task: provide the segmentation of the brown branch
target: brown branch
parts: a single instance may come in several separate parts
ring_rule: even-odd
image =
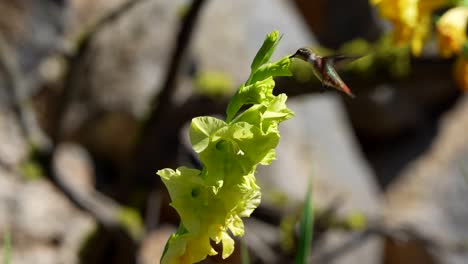
[[[13,110],[19,122],[22,135],[33,146],[34,152],[32,159],[36,160],[41,166],[46,174],[54,185],[77,207],[87,212],[96,219],[98,223],[108,230],[114,230],[122,236],[126,233],[119,220],[119,214],[122,210],[120,205],[104,195],[96,191],[89,194],[84,194],[68,183],[65,179],[73,177],[59,172],[55,165],[54,157],[57,152],[57,144],[53,145],[45,135],[38,125],[28,96],[22,96],[20,92],[25,92],[26,89],[23,78],[12,51],[0,34],[0,66],[3,70],[6,82],[8,92]],[[16,171],[11,165],[0,160],[0,166],[9,171]],[[130,239],[125,241],[132,241]]]
[[[37,123],[31,105],[30,98],[21,95],[26,89],[24,80],[12,51],[0,34],[0,67],[4,70],[12,107],[20,123],[22,134],[29,142],[33,144],[35,152],[32,157],[41,165],[44,171],[54,185],[77,207],[87,212],[95,218],[99,224],[109,230],[116,230],[121,233],[125,233],[118,218],[122,206],[103,194],[96,191],[89,195],[85,195],[71,185],[66,182],[66,177],[56,169],[54,158],[56,154],[59,143],[60,132],[67,108],[74,92],[73,88],[76,87],[73,83],[75,76],[78,72],[79,64],[84,56],[89,52],[91,43],[104,27],[114,22],[125,14],[135,6],[146,0],[130,0],[101,18],[94,26],[83,35],[77,47],[76,52],[71,55],[66,57],[69,65],[68,71],[66,72],[64,84],[58,107],[54,113],[53,121],[55,126],[52,130],[52,141],[48,140],[42,132]]]
[[[176,87],[176,80],[181,66],[190,42],[191,42],[192,34],[197,21],[197,19],[203,5],[207,1],[203,0],[193,0],[189,10],[181,22],[181,25],[176,39],[174,48],[171,52],[171,59],[169,63],[168,71],[167,71],[159,93],[151,102],[153,109],[150,114],[149,123],[157,122],[160,117],[171,104],[171,99]]]
[[[25,80],[19,67],[15,53],[11,48],[4,37],[0,33],[0,66],[3,70],[7,88],[6,90],[9,96],[9,98],[14,114],[19,122],[20,128],[24,138],[35,148],[45,150],[49,150],[51,146],[50,141],[39,127],[34,113],[32,107],[30,99],[26,92],[27,88],[25,84]]]
[[[134,161],[131,174],[135,176],[124,178],[120,184],[122,190],[128,189],[128,185],[137,185],[144,188],[148,192],[155,187],[153,184],[155,180],[154,173],[154,169],[174,165],[176,164],[172,164],[176,159],[178,151],[174,146],[179,145],[179,137],[178,133],[184,123],[178,122],[183,120],[175,115],[175,111],[179,108],[172,103],[172,99],[176,86],[176,81],[187,50],[191,41],[194,29],[205,0],[193,0],[181,22],[172,50],[168,67],[158,95],[152,99],[151,106],[152,107],[145,122],[142,127],[140,137],[135,150]],[[189,112],[185,112],[185,116],[190,114]]]
[[[419,91],[428,93],[424,84],[443,83],[448,84],[452,83],[452,69],[453,59],[429,58],[419,57],[417,58],[411,58],[410,73],[405,77],[398,78],[391,76],[387,69],[383,69],[371,76],[361,76],[348,72],[339,72],[342,78],[356,95],[358,97],[361,95],[366,95],[373,92],[378,85],[388,83],[397,86],[404,86],[405,90],[407,87],[409,93],[414,93]],[[322,91],[322,85],[314,76],[308,82],[300,82],[290,77],[280,77],[275,79],[276,83],[275,94],[285,93],[289,96],[293,96],[319,92]]]
[[[413,94],[418,93],[422,89],[427,89],[426,85],[420,85],[421,79],[426,83],[452,84],[452,77],[450,73],[453,60],[429,58],[416,58],[412,60],[411,73],[405,78],[397,79],[392,77],[387,73],[378,74],[378,78],[369,78],[357,77],[350,74],[343,74],[343,78],[359,97],[365,97],[374,91],[375,87],[381,84],[388,83],[395,84],[396,88],[403,85],[402,89],[408,88],[407,92]],[[219,98],[204,96],[194,94],[180,105],[174,106],[166,114],[167,120],[171,120],[171,122],[174,126],[179,127],[189,121],[194,117],[202,115],[219,114],[223,114],[226,108],[230,98],[226,97],[219,97]],[[299,82],[290,77],[279,77],[275,78],[276,86],[274,92],[275,94],[286,93],[289,97],[293,97],[319,93],[323,92],[323,86],[319,81],[313,78],[307,82]],[[352,103],[357,100],[349,99],[344,94],[343,97]],[[325,93],[333,93],[336,91],[326,89]],[[449,88],[446,92],[452,92]]]
[[[451,252],[467,252],[466,241],[468,240],[450,241],[439,237],[435,237],[421,232],[414,227],[407,225],[402,225],[391,227],[379,220],[370,223],[370,224],[362,230],[346,230],[344,231],[352,232],[350,237],[342,243],[317,254],[312,257],[312,263],[327,263],[332,262],[342,256],[359,247],[371,238],[378,237],[387,239],[387,242],[394,242],[399,244],[416,243],[427,253],[432,252],[444,251]],[[331,231],[336,228],[331,227],[326,231]]]
[[[147,0],[127,0],[125,3],[111,11],[98,20],[91,28],[84,31],[79,38],[73,53],[64,57],[67,59],[68,68],[64,78],[64,82],[61,95],[59,95],[60,100],[59,100],[52,119],[53,123],[51,131],[52,135],[51,136],[53,142],[57,142],[60,138],[67,109],[71,101],[74,94],[76,85],[74,83],[76,79],[76,75],[79,71],[81,61],[91,49],[90,45],[92,42],[105,27],[117,21],[136,6]]]
[[[89,213],[102,225],[108,229],[120,228],[119,220],[117,219],[121,206],[103,194],[96,191],[93,195],[84,196],[63,180],[64,178],[56,169],[54,165],[54,159],[61,135],[60,135],[67,109],[74,94],[74,88],[77,87],[74,83],[76,76],[79,72],[79,67],[82,60],[90,51],[92,42],[105,27],[115,22],[126,14],[136,6],[147,0],[128,0],[125,3],[111,11],[100,19],[88,30],[81,36],[74,53],[66,57],[68,61],[68,69],[65,75],[62,93],[53,117],[53,129],[51,129],[51,136],[54,146],[48,151],[39,151],[35,153],[35,157],[40,163],[56,186],[78,207]]]

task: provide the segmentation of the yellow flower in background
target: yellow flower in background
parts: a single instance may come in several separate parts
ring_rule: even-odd
[[[423,47],[423,44],[429,33],[431,28],[431,15],[433,11],[450,3],[450,0],[370,0],[372,4],[378,7],[381,16],[389,20],[393,24],[394,28],[393,36],[395,41],[399,44],[410,43],[413,54],[420,55]]]
[[[454,78],[457,85],[463,90],[468,92],[468,59],[464,54],[460,54],[457,59],[455,63],[454,70]]]
[[[467,24],[468,18],[468,7],[457,7],[451,9],[443,14],[437,23],[436,28],[437,28],[439,43],[439,51],[441,56],[445,57],[449,57],[455,54],[458,54],[467,40],[466,35]]]

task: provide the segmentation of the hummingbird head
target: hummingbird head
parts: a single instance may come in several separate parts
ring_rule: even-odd
[[[297,58],[306,61],[312,56],[314,55],[314,54],[311,49],[303,47],[304,48],[299,48],[294,54],[289,57],[290,58]]]

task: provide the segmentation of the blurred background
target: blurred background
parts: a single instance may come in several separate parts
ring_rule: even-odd
[[[462,90],[468,88],[468,51],[465,47],[467,14],[466,7],[452,11],[456,1],[322,0],[191,1],[179,0],[2,0],[0,9],[0,236],[10,243],[9,258],[11,264],[92,263],[158,263],[167,239],[177,229],[179,218],[169,205],[170,199],[156,171],[165,167],[200,166],[190,145],[187,127],[193,117],[203,115],[223,116],[230,97],[249,75],[251,62],[266,35],[276,28],[284,35],[273,57],[278,59],[308,45],[321,54],[347,54],[364,56],[339,72],[355,95],[354,99],[331,89],[322,92],[322,86],[306,65],[296,62],[292,65],[293,77],[276,79],[276,91],[288,94],[288,105],[297,116],[282,124],[281,142],[277,149],[277,159],[271,166],[259,168],[258,182],[262,189],[262,204],[246,222],[246,235],[242,239],[248,249],[252,263],[293,263],[297,248],[297,225],[310,177],[313,183],[314,236],[310,263],[468,263],[468,99]],[[203,263],[241,263],[238,243],[231,258],[211,257]]]

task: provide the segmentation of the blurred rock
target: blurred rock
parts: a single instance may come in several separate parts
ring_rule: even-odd
[[[28,146],[23,137],[21,133],[19,125],[17,120],[11,110],[6,109],[1,106],[0,111],[0,161],[5,165],[13,167],[19,165],[21,161],[25,159],[28,154]]]
[[[312,259],[311,263],[340,263],[344,264],[357,263],[381,263],[382,257],[381,258],[382,250],[382,240],[378,237],[362,237],[360,232],[355,232],[331,230],[327,232],[324,238],[317,241],[312,250]]]
[[[353,1],[341,0],[318,0],[314,1],[300,0],[295,0],[298,10],[304,17],[310,28],[316,35],[321,44],[328,47],[335,48],[339,47],[342,43],[357,38],[364,38],[370,40],[376,40],[381,33],[377,23],[376,18],[371,9],[369,1],[365,0],[357,0]]]
[[[29,263],[42,264],[59,263],[56,258],[57,258],[57,252],[53,246],[45,245],[37,244],[39,245],[31,245],[24,248],[12,248],[11,257],[11,263],[27,264]]]
[[[61,263],[78,263],[77,252],[87,235],[95,226],[95,221],[82,212],[74,208],[65,197],[58,193],[56,189],[45,180],[39,180],[27,182],[21,182],[17,176],[0,169],[0,235],[9,229],[12,237],[12,263],[42,263],[46,264]]]
[[[410,239],[401,241],[397,241],[392,239],[386,239],[385,243],[384,264],[397,264],[404,263],[421,264],[425,264],[446,263],[444,262],[438,262],[431,253],[431,249],[426,245],[417,239]]]
[[[149,100],[156,92],[161,82],[161,78],[165,71],[166,63],[169,58],[169,50],[172,45],[180,16],[179,9],[181,1],[159,1],[145,1],[135,6],[114,22],[106,26],[91,43],[91,51],[81,62],[78,76],[76,101],[73,109],[79,109],[81,103],[86,103],[85,109],[94,113],[104,109],[108,111],[113,110],[128,112],[140,117],[147,109]],[[89,17],[93,17],[94,13],[88,13]],[[99,8],[94,11],[99,12]]]
[[[304,200],[309,178],[312,178],[314,207],[322,210],[337,205],[337,217],[343,217],[355,213],[363,213],[371,219],[379,217],[381,200],[378,189],[371,172],[364,160],[344,114],[344,106],[335,96],[329,95],[323,96],[307,96],[291,99],[288,104],[295,112],[296,116],[281,125],[282,137],[277,152],[277,161],[267,167],[261,167],[259,179],[263,189],[280,191],[285,193],[289,201],[285,204],[295,204]],[[313,251],[314,258],[322,259],[322,254],[331,254],[335,257],[327,263],[378,263],[381,257],[381,243],[377,238],[358,242],[358,246],[350,248],[344,252],[330,253],[341,245],[353,240],[354,232],[328,231],[317,245],[317,249]]]
[[[177,30],[178,23],[181,17],[181,4],[185,1],[143,1],[134,6],[113,22],[105,26],[91,43],[89,51],[80,61],[74,76],[74,98],[68,109],[64,128],[66,138],[79,142],[103,161],[109,162],[121,172],[126,163],[133,158],[133,148],[139,127],[139,121],[147,111],[151,98],[156,94],[162,83],[162,79]],[[100,17],[114,9],[124,2],[118,0],[102,3],[78,0],[74,2],[75,14],[79,15],[82,22],[81,27],[86,27],[86,21]]]
[[[100,157],[112,162],[117,167],[122,166],[126,162],[131,160],[134,154],[133,150],[136,138],[138,138],[138,132],[139,124],[135,116],[126,111],[106,111],[99,113],[91,113],[91,118],[87,119],[79,126],[80,122],[76,122],[77,128],[71,136],[70,140],[79,142],[88,148],[95,156]],[[81,105],[81,107],[86,107],[86,105]]]
[[[84,195],[94,192],[95,181],[94,176],[94,170],[92,162],[88,152],[85,149],[78,145],[70,143],[65,143],[58,146],[54,162],[58,177],[62,177],[61,180],[66,186],[70,186],[73,190]]]
[[[72,12],[70,18],[70,28],[68,33],[75,34],[79,31],[87,28],[91,26],[95,23],[102,17],[116,8],[122,4],[123,4],[128,0],[108,0],[104,1],[100,0],[69,0]]]
[[[20,186],[18,180],[16,176],[1,169],[0,172],[0,230],[5,230],[5,228],[10,228],[13,223],[12,218],[12,212],[16,211],[17,205],[17,201],[15,195],[19,192]]]
[[[23,80],[26,85],[26,91],[19,91],[23,96],[30,95],[36,91],[39,87],[40,77],[37,69],[43,59],[60,49],[62,44],[61,38],[65,30],[67,17],[66,6],[64,2],[60,1],[47,0],[43,1],[25,0],[19,0],[17,1],[4,1],[0,2],[0,33],[15,53],[19,69],[23,75]],[[0,86],[3,85],[0,74]],[[2,96],[1,100],[6,100]]]
[[[294,53],[298,48],[313,43],[313,38],[289,1],[279,0],[274,1],[264,0],[255,1],[241,0],[236,2],[222,1],[209,1],[200,18],[200,23],[194,39],[194,55],[199,64],[200,71],[216,70],[231,75],[237,84],[245,82],[250,72],[250,65],[254,57],[264,40],[266,35],[275,29],[279,30],[283,37],[272,59],[278,59],[288,54]]]
[[[305,96],[301,98],[294,98],[289,101],[289,106],[295,111],[295,117],[282,125],[282,136],[277,153],[278,162],[274,162],[270,167],[266,167],[267,177],[278,174],[268,181],[273,182],[289,195],[290,199],[301,202],[304,198],[307,187],[308,178],[312,176],[313,184],[313,196],[315,205],[322,208],[329,206],[337,199],[345,201],[338,206],[340,214],[353,212],[357,210],[375,217],[380,213],[379,191],[374,181],[372,173],[363,158],[344,113],[343,105],[334,95],[325,95],[321,96]]]
[[[439,131],[435,140],[428,151],[418,160],[407,166],[396,182],[390,186],[387,192],[388,204],[385,215],[389,224],[393,226],[407,225],[430,239],[437,247],[431,251],[437,258],[440,263],[466,263],[468,259],[468,250],[463,250],[468,240],[468,227],[465,222],[468,217],[468,211],[466,204],[468,197],[468,139],[466,132],[468,128],[468,96],[461,99],[453,110],[445,116],[439,126]]]
[[[420,58],[411,60],[411,71],[407,77],[400,80],[372,86],[371,90],[359,92],[358,87],[356,100],[345,100],[347,109],[354,128],[367,158],[371,164],[378,178],[380,185],[384,188],[396,178],[408,164],[427,151],[437,134],[437,127],[441,116],[452,108],[460,94],[459,90],[453,82],[452,64],[450,60],[436,60]]]
[[[174,227],[168,226],[163,226],[158,229],[150,232],[144,239],[140,248],[138,259],[138,264],[158,264],[164,250],[166,243],[170,236],[172,234],[177,231]]]
[[[55,173],[55,178],[59,185],[67,190],[68,195],[72,197],[71,199],[77,201],[84,210],[88,212],[96,218],[99,223],[104,223],[108,226],[113,226],[129,224],[129,228],[135,227],[135,237],[139,237],[139,221],[134,218],[132,209],[128,209],[123,208],[111,198],[97,191],[95,187],[95,167],[87,150],[81,146],[71,143],[63,143],[58,146],[53,159],[53,166]],[[123,217],[123,215],[128,216],[128,218]]]

